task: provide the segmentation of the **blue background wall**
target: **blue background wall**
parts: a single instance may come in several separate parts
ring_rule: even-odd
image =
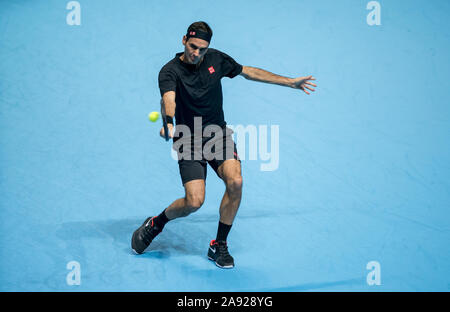
[[[450,286],[450,194],[450,110],[449,105],[450,1],[382,0],[380,26],[369,26],[366,21],[368,1],[174,1],[81,1],[81,26],[69,26],[66,21],[68,1],[1,1],[0,6],[0,291],[397,291],[448,291]],[[159,137],[160,122],[149,123],[147,113],[159,110],[158,71],[183,48],[181,39],[189,24],[200,19],[209,23],[215,33],[210,46],[230,55],[241,64],[258,67],[289,77],[316,76],[317,91],[309,96],[298,90],[248,81],[241,77],[223,79],[225,118],[230,125],[280,125],[279,169],[266,172],[260,171],[261,160],[243,160],[244,192],[240,210],[229,236],[230,251],[237,263],[234,270],[220,270],[206,258],[207,246],[216,233],[220,200],[225,186],[209,167],[205,204],[196,214],[170,222],[144,255],[136,256],[130,250],[131,233],[149,216],[154,215],[184,194],[176,162],[170,156],[170,145]],[[68,261],[81,263],[81,286],[69,286],[66,282]],[[381,267],[381,285],[367,285],[367,262],[378,261]]]

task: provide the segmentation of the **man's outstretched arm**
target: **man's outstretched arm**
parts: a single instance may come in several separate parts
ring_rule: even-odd
[[[309,81],[311,80],[315,80],[315,78],[311,76],[294,78],[289,78],[274,74],[265,70],[253,67],[247,66],[243,66],[243,69],[240,75],[246,78],[246,79],[256,81],[290,87],[295,89],[299,89],[305,92],[306,94],[310,94],[307,90],[316,91],[311,87],[317,87],[317,85]]]

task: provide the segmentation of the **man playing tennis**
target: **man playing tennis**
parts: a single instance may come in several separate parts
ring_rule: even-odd
[[[226,125],[222,104],[222,95],[221,78],[226,77],[233,78],[239,74],[247,79],[299,89],[308,94],[316,85],[309,80],[316,80],[311,76],[295,78],[283,77],[258,68],[240,65],[232,58],[223,52],[209,47],[213,31],[206,22],[195,22],[188,27],[187,33],[183,37],[184,52],[177,53],[173,59],[163,66],[159,74],[159,86],[167,122],[169,137],[174,139],[174,148],[178,154],[178,162],[181,178],[185,191],[185,196],[174,201],[157,216],[147,218],[143,224],[132,235],[132,249],[139,254],[143,253],[157,235],[161,232],[168,221],[187,216],[200,208],[205,200],[205,184],[208,162],[220,179],[224,181],[226,189],[220,205],[220,218],[216,238],[209,243],[208,258],[221,268],[234,268],[234,259],[228,252],[227,239],[241,200],[243,180],[241,173],[241,164],[231,135],[232,131]],[[207,136],[203,130],[213,126],[223,130]],[[212,147],[211,151],[214,157],[205,152],[207,146]],[[174,134],[173,117],[176,121],[176,130]],[[165,136],[163,127],[159,135]]]

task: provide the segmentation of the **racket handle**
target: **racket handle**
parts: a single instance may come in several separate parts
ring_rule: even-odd
[[[169,132],[167,122],[165,107],[165,106],[162,98],[160,101],[161,107],[162,119],[164,131],[165,140],[166,142],[169,141]]]
[[[165,140],[168,141],[169,141],[169,132],[167,122],[166,116],[163,116],[163,124],[164,132]]]

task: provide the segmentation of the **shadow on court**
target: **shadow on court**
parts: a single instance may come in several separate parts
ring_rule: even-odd
[[[202,255],[206,252],[209,241],[213,236],[216,220],[216,216],[204,216],[191,220],[186,219],[182,220],[175,220],[168,224],[147,249],[140,257],[158,258],[162,259],[174,255]],[[75,243],[81,240],[104,240],[105,244],[112,245],[123,253],[135,255],[131,248],[131,238],[134,231],[142,224],[146,217],[117,220],[84,221],[62,223],[56,231],[57,238],[70,243]],[[207,232],[205,229],[211,229]]]

